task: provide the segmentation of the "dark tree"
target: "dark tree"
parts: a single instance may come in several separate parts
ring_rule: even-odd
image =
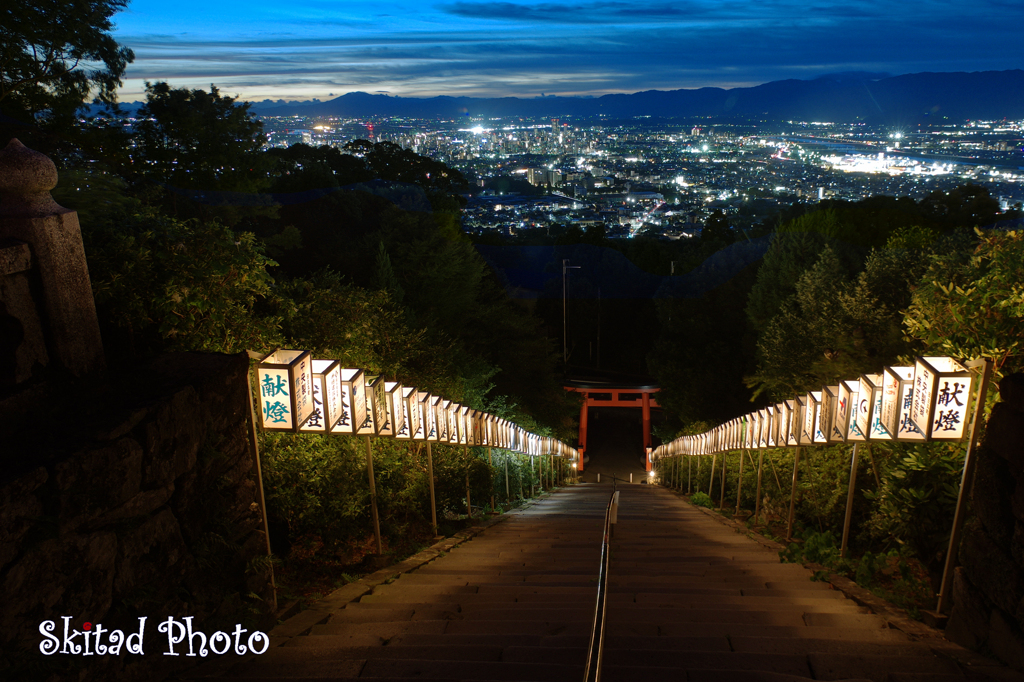
[[[40,119],[67,120],[94,94],[100,102],[113,104],[126,67],[134,58],[133,51],[119,45],[110,33],[113,27],[110,17],[127,6],[127,0],[19,0],[5,3],[0,11],[0,106],[6,115],[27,124],[37,123]]]
[[[136,177],[155,182],[166,191],[168,209],[179,217],[218,215],[229,224],[237,224],[244,216],[267,212],[269,199],[257,196],[271,184],[268,173],[275,160],[262,151],[263,139],[262,124],[251,116],[248,103],[237,103],[234,98],[221,96],[217,88],[211,85],[211,91],[172,88],[165,81],[153,84],[147,83],[147,102],[139,111],[139,122],[135,125],[137,153],[133,166]]]

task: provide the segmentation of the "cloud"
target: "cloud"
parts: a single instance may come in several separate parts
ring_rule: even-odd
[[[524,22],[547,22],[567,24],[631,23],[646,22],[656,19],[686,18],[707,13],[707,8],[693,3],[687,5],[662,3],[658,4],[644,3],[640,5],[624,2],[595,2],[580,4],[547,3],[538,5],[529,5],[506,2],[457,2],[439,7],[443,11],[459,17],[494,20],[508,20]]]
[[[417,30],[360,20],[360,30],[342,28],[350,19],[327,16],[307,33],[287,22],[223,36],[159,32],[118,35],[119,41],[135,50],[137,58],[126,73],[133,86],[143,80],[167,80],[176,86],[208,87],[211,82],[254,99],[323,96],[331,92],[388,90],[398,96],[466,95],[487,96],[534,96],[540,93],[593,94],[715,86],[731,87],[787,78],[809,78],[836,71],[885,71],[893,73],[1021,68],[1021,58],[1009,56],[1007,46],[1017,44],[1015,16],[1024,19],[1024,7],[1004,7],[1005,19],[994,23],[985,11],[955,12],[946,2],[893,3],[769,0],[759,3],[707,1],[634,3],[621,0],[575,1],[568,4],[512,2],[463,2],[442,4],[443,13],[411,12]]]

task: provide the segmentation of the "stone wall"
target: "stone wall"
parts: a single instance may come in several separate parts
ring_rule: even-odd
[[[959,555],[960,565],[954,575],[953,609],[945,631],[947,638],[969,648],[992,655],[1018,670],[1024,671],[1024,505],[1024,375],[1016,374],[1004,378],[999,385],[1001,401],[995,405],[989,419],[983,444],[979,450],[971,501],[973,515],[966,525]]]
[[[187,665],[197,660],[161,656],[157,623],[170,617],[194,616],[198,629],[231,631],[236,623],[265,630],[276,607],[259,506],[256,470],[249,440],[248,356],[187,353],[163,356],[102,387],[51,403],[52,412],[27,420],[2,442],[0,501],[0,587],[4,598],[0,616],[0,676],[4,679],[157,679],[176,665]],[[41,655],[39,623],[54,619],[62,631],[62,616],[73,617],[73,627],[81,630],[85,622],[137,632],[139,617],[148,617],[145,655],[93,656]]]

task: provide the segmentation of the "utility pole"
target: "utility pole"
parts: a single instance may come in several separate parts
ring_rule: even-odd
[[[562,266],[563,300],[563,364],[564,370],[568,375],[568,356],[567,333],[566,313],[567,271],[570,269],[580,269],[581,266],[569,266],[569,259],[562,259]]]

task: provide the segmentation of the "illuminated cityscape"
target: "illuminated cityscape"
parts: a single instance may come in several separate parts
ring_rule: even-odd
[[[978,121],[906,130],[824,122],[725,123],[712,120],[679,122],[644,118],[617,121],[549,119],[527,120],[433,121],[395,118],[367,121],[290,117],[263,117],[268,147],[298,144],[343,146],[354,139],[389,141],[459,169],[473,185],[462,224],[467,232],[512,235],[571,224],[584,228],[601,223],[609,237],[630,237],[642,231],[671,239],[695,237],[708,217],[718,212],[737,230],[752,226],[794,204],[831,199],[855,201],[874,195],[920,198],[967,183],[984,185],[1004,210],[1024,202],[1024,121]]]

